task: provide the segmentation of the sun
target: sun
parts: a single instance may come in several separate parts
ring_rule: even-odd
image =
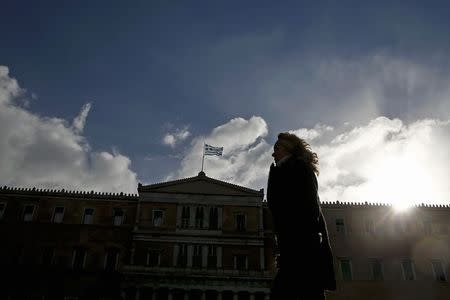
[[[404,212],[408,210],[418,203],[426,203],[436,198],[435,177],[427,175],[432,173],[426,164],[418,158],[418,151],[414,149],[408,149],[412,151],[394,152],[395,154],[387,155],[373,164],[374,168],[369,171],[368,181],[371,183],[370,195],[374,195],[382,202],[391,204],[393,209],[398,212]]]
[[[394,211],[399,213],[408,211],[413,205],[405,201],[399,201],[395,203],[392,203],[392,208],[393,206]]]

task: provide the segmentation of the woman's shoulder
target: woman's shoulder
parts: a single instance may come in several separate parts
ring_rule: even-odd
[[[292,168],[296,168],[305,169],[310,168],[309,164],[304,160],[301,158],[292,156],[292,157],[288,158],[290,159],[286,162],[286,165]]]
[[[286,167],[291,171],[289,172],[302,173],[304,177],[305,176],[310,176],[315,173],[311,165],[303,159],[301,158],[292,157],[286,164]]]

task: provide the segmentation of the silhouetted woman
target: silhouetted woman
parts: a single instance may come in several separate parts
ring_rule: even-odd
[[[293,134],[287,133],[280,133],[274,147],[273,157],[276,163],[271,165],[269,174],[267,195],[268,205],[272,215],[277,242],[280,255],[279,260],[279,267],[271,291],[271,300],[316,299],[325,299],[324,290],[336,290],[336,284],[333,263],[332,251],[328,239],[327,227],[321,211],[316,174],[318,175],[318,158],[316,153],[312,152],[310,146],[302,139]]]

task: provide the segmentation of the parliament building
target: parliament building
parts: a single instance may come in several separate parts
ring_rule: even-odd
[[[264,190],[255,190],[211,178],[201,171],[197,176],[168,182],[137,186],[138,194],[119,194],[56,190],[27,189],[7,187],[0,188],[0,249],[0,299],[62,299],[66,300],[97,299],[166,300],[269,300],[272,280],[276,272],[276,249],[270,213],[264,200]],[[418,205],[399,213],[387,204],[343,203],[337,202],[321,203],[328,227],[337,278],[337,291],[327,292],[327,300],[392,299],[450,299],[450,206],[438,205]]]

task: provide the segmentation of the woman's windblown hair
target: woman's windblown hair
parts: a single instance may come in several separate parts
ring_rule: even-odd
[[[300,138],[294,134],[286,132],[278,133],[278,140],[292,155],[301,159],[308,163],[314,172],[319,176],[319,163],[317,154],[311,150],[311,146],[304,140]]]

